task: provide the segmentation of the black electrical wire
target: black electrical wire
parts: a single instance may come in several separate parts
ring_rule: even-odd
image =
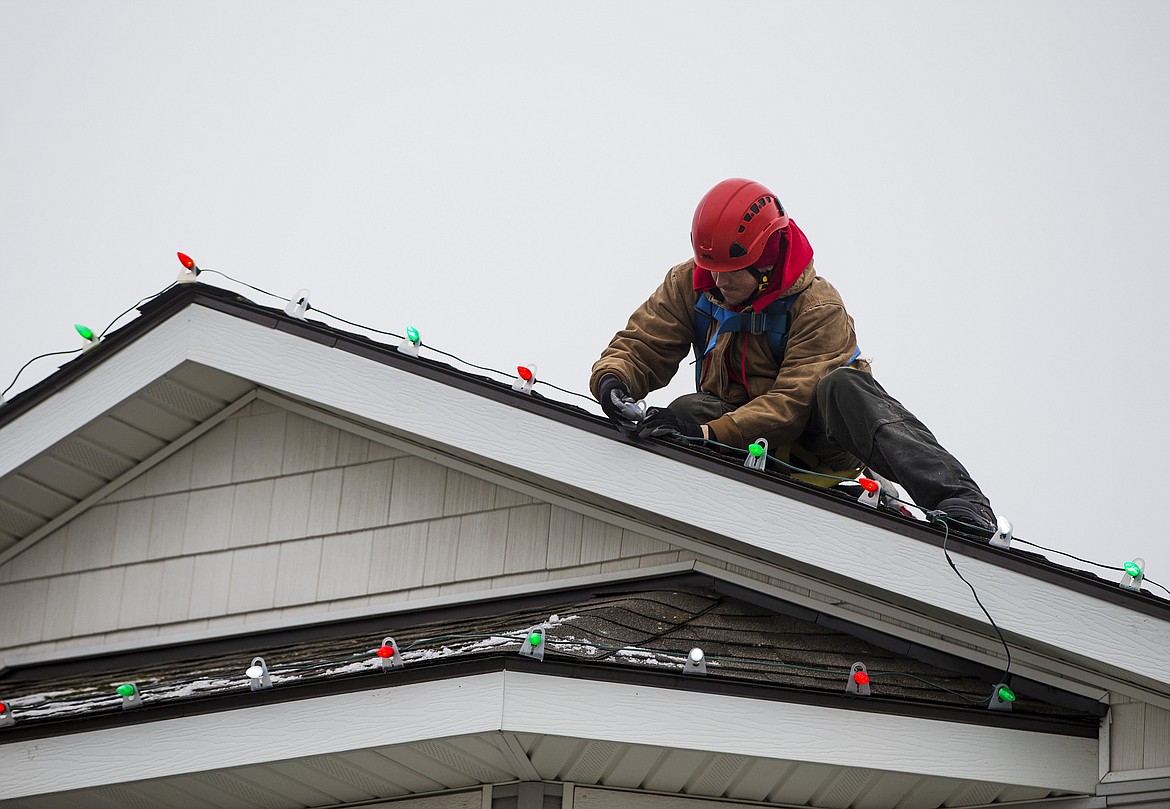
[[[497,369],[473,363],[458,356],[426,344],[421,344],[419,348],[424,348],[429,351],[452,359],[465,366],[506,378],[512,375]],[[354,322],[309,305],[308,309],[321,315],[353,327],[399,339],[406,339],[403,335]],[[251,285],[217,270],[200,268],[200,272],[213,273],[267,296],[291,303],[291,299]],[[537,379],[535,384],[545,385],[566,394],[578,397],[594,403],[593,397],[560,387],[552,383]]]
[[[177,284],[173,282],[158,292],[143,298],[117,316],[99,333],[98,339],[105,335],[121,318],[138,308],[148,301],[160,296]]]
[[[133,684],[142,699],[161,695],[150,693],[166,689],[204,685],[208,689],[222,685],[243,687],[248,683],[234,672],[230,674],[213,674],[203,677],[160,681],[119,679],[118,685]],[[398,647],[400,654],[431,649],[448,649],[446,642],[456,640],[470,641],[497,640],[503,643],[526,643],[529,632],[518,633],[458,633],[421,638]],[[705,655],[706,660],[716,663],[785,670],[846,678],[852,669],[833,667],[821,667],[727,655]],[[269,675],[288,675],[321,670],[362,662],[376,663],[380,658],[375,656],[377,649],[351,653],[343,657],[304,663],[277,664],[265,667]],[[635,646],[612,646],[574,638],[559,639],[545,636],[544,642],[549,647],[566,646],[584,647],[609,654],[627,651],[685,660],[688,652]],[[40,701],[28,706],[11,704],[24,698],[18,697],[7,700],[10,706],[19,708],[21,713],[41,711],[48,707],[108,701],[116,705],[121,695],[89,692]],[[984,700],[975,699],[917,675],[895,671],[870,671],[871,677],[906,677],[971,704],[981,704]]]
[[[198,274],[209,273],[217,275],[255,291],[265,295],[283,300],[287,302],[291,300],[259,288],[245,282],[232,277],[220,271],[212,269],[199,268]]]
[[[37,360],[51,356],[74,354],[83,351],[83,347],[76,349],[45,353],[32,358],[19,369],[12,381],[0,394],[0,399],[14,387],[23,371]],[[146,302],[163,294],[176,284],[172,283],[158,292],[144,298],[115,317],[97,336],[94,341],[100,340],[121,318]]]
[[[932,522],[941,524],[944,530],[944,538],[942,547],[946,560],[953,571],[970,589],[978,605],[991,624],[1004,648],[1007,660],[1003,682],[1007,682],[1011,664],[1011,656],[1010,649],[993,618],[983,604],[975,588],[962,574],[953,561],[947,548],[949,538],[951,518],[947,518],[942,512],[928,512]],[[765,452],[764,457],[792,471],[833,479],[843,482],[854,480],[834,475],[823,474],[795,466]],[[746,457],[749,453],[743,450],[713,440],[676,435],[686,441],[715,446],[737,453]],[[891,495],[890,500],[905,505],[913,505]],[[953,520],[957,524],[972,528],[979,528],[957,520]]]
[[[977,604],[987,618],[1003,646],[1006,657],[1006,665],[1001,682],[1007,683],[1012,661],[1010,648],[998,626],[980,599],[975,587],[964,577],[955,564],[949,553],[947,546],[950,532],[950,527],[946,518],[936,516],[933,521],[941,524],[944,530],[944,538],[942,547],[946,560],[954,572],[970,589]]]
[[[73,354],[81,352],[83,348],[76,349],[44,353],[34,357],[25,363],[18,371],[11,383],[0,394],[0,398],[8,393],[17,382],[22,372],[34,362],[40,359],[52,356]]]
[[[855,479],[817,472],[799,467],[770,454],[764,454],[765,459],[786,469],[791,473],[803,473],[840,482],[850,482]],[[472,363],[454,354],[426,345],[428,351],[447,357],[468,367],[507,378],[510,374],[493,368]],[[332,319],[360,329],[400,339],[405,339],[402,335],[357,323],[308,305],[309,309]],[[264,295],[287,302],[292,299],[268,291],[213,269],[200,268],[199,273],[212,273]],[[712,446],[746,457],[749,452],[713,440],[678,435],[674,436],[688,442]],[[1016,541],[1084,563],[1106,569],[1123,571],[1123,568],[1101,564],[1072,555],[1020,540]],[[34,361],[49,356],[77,353],[83,349],[75,349],[70,351],[51,352],[34,357],[22,366],[10,385],[0,394],[0,398],[13,387],[22,372]],[[99,339],[122,317],[149,300],[159,296],[176,284],[172,283],[157,293],[143,299],[117,316],[99,335]],[[592,397],[537,379],[535,384],[542,384],[566,394],[595,402]],[[888,500],[904,506],[918,508],[918,506],[893,495],[887,494]],[[1143,580],[1165,591],[1170,595],[1170,590],[1158,583],[1148,579]],[[949,528],[944,520],[931,520],[945,523],[944,552],[949,534]],[[980,528],[954,519],[955,524],[971,528]],[[947,559],[953,569],[962,578],[947,552]],[[974,592],[970,583],[963,579]]]

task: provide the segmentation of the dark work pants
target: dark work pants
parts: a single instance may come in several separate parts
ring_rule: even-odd
[[[947,498],[958,498],[990,508],[989,502],[962,464],[941,446],[927,427],[894,398],[868,373],[848,368],[839,368],[825,376],[816,387],[810,421],[798,443],[830,467],[840,469],[865,466],[902,486],[917,505],[930,511]],[[699,393],[680,397],[670,407],[682,417],[704,424],[736,408],[709,394]]]

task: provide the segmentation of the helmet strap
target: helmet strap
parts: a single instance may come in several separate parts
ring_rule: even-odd
[[[774,267],[758,268],[753,266],[747,268],[749,272],[757,281],[757,294],[762,293],[767,286],[771,277]]]

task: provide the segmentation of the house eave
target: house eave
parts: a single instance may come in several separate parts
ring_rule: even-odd
[[[94,351],[110,349],[87,366],[102,373],[84,374],[87,358],[37,395],[36,407],[16,401],[0,411],[0,475],[12,471],[184,363],[195,364],[381,427],[402,441],[580,501],[670,531],[687,530],[709,542],[761,558],[807,577],[810,584],[854,588],[878,599],[993,635],[969,591],[944,566],[936,530],[888,515],[862,510],[802,486],[664,442],[631,442],[617,437],[607,424],[572,407],[530,398],[433,362],[412,360],[386,347],[318,325],[290,320],[224,293],[191,289],[159,302],[129,338]],[[1158,690],[1170,657],[1170,606],[960,538],[950,538],[950,550],[1011,642],[1044,649]],[[712,491],[705,503],[679,495],[688,491]],[[1021,594],[1044,609],[1020,610]],[[444,411],[469,413],[466,419],[446,419]],[[869,554],[850,553],[847,548],[868,548]],[[69,401],[58,395],[71,387]]]
[[[755,760],[777,765],[846,768],[874,781],[884,774],[911,774],[923,781],[972,781],[972,757],[979,759],[979,781],[1070,794],[1093,794],[1098,750],[1096,739],[893,713],[847,710],[827,705],[756,699],[750,696],[553,674],[554,669],[521,671],[506,667],[500,670],[285,701],[265,700],[266,692],[251,694],[256,705],[8,743],[5,752],[23,762],[0,783],[0,799],[99,789],[113,785],[132,790],[137,783],[164,779],[180,786],[183,779],[208,772],[226,775],[270,766],[345,755],[355,750],[376,750],[393,760],[395,749],[474,737],[491,746],[501,734],[529,739],[577,739],[582,747],[595,744],[667,751],[695,751],[733,758],[740,768]],[[527,755],[522,765],[502,766],[499,759],[481,763],[481,770],[451,784],[450,763],[439,756],[429,777],[450,787],[509,779],[555,778],[565,766]],[[589,783],[606,784],[603,776]]]

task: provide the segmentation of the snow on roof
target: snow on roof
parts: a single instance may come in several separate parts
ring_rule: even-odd
[[[367,632],[350,635],[338,629],[324,636],[268,647],[273,639],[253,638],[255,654],[183,654],[181,650],[161,650],[153,661],[137,655],[130,666],[125,660],[91,661],[80,671],[56,674],[51,668],[12,672],[0,679],[0,694],[19,727],[123,715],[118,686],[133,682],[146,709],[183,704],[196,711],[218,703],[216,698],[248,695],[253,689],[246,671],[256,655],[264,658],[274,691],[305,685],[380,688],[401,672],[442,677],[443,665],[484,658],[516,660],[534,629],[543,630],[545,662],[583,666],[601,678],[636,669],[681,674],[691,648],[704,650],[707,682],[750,684],[761,697],[793,699],[818,694],[843,697],[855,662],[865,663],[873,694],[865,699],[906,710],[918,705],[970,716],[984,713],[998,674],[971,665],[955,670],[884,649],[868,641],[805,619],[771,611],[708,589],[693,586],[578,597],[508,611],[504,604],[499,615],[410,620],[410,616],[396,616],[382,639]],[[1013,686],[1020,695],[1013,714],[1058,723],[1064,731],[1095,732],[1100,713],[1094,702],[1066,695],[1054,703],[1051,689],[1034,689],[1021,681]],[[393,636],[403,665],[383,674],[383,659],[376,654],[385,636]],[[152,712],[125,712],[125,721],[136,721]]]

